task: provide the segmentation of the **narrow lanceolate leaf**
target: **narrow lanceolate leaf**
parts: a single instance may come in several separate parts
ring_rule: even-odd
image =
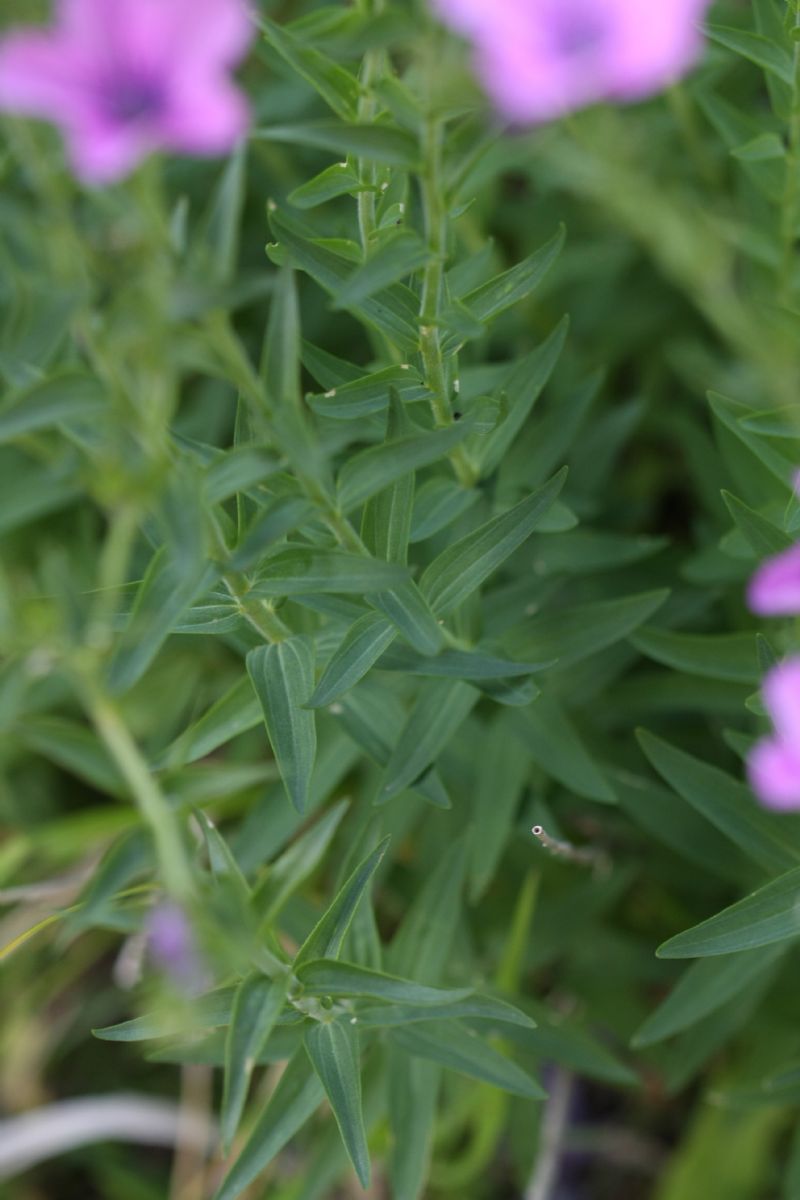
[[[456,608],[473,592],[527,539],[558,496],[566,477],[566,469],[562,469],[548,483],[507,512],[489,521],[447,549],[435,559],[425,571],[420,582],[421,589],[436,614],[442,616]]]
[[[251,650],[247,657],[247,668],[262,708],[268,734],[288,797],[299,812],[304,812],[316,753],[317,738],[314,713],[302,707],[314,686],[314,666],[313,649],[305,637],[292,637],[280,643]]]
[[[552,239],[522,262],[461,298],[462,302],[479,321],[488,322],[510,307],[524,299],[535,289],[547,273],[562,249],[565,237],[563,226]]]
[[[246,1098],[252,1071],[274,1027],[285,1001],[289,975],[269,980],[258,973],[243,980],[236,992],[226,1044],[224,1083],[221,1122],[222,1144],[227,1153],[238,1128]]]
[[[442,977],[461,911],[461,896],[466,866],[466,838],[462,834],[447,848],[413,900],[391,945],[388,965],[400,975],[410,975],[429,984],[438,984]]]
[[[546,1099],[546,1093],[527,1073],[461,1023],[430,1022],[413,1028],[400,1028],[392,1031],[392,1041],[410,1054],[428,1059],[456,1071],[529,1099]]]
[[[165,1009],[157,1011],[111,1026],[92,1030],[93,1036],[106,1041],[132,1042],[172,1036],[176,1034],[202,1030],[227,1025],[230,1021],[235,992],[234,988],[222,988],[193,1000],[189,1022],[185,1010],[179,1016]]]
[[[22,391],[12,393],[0,406],[0,444],[70,420],[94,418],[107,407],[107,400],[98,382],[92,376],[70,371],[40,382]]]
[[[370,603],[386,615],[406,641],[422,655],[434,655],[443,645],[442,630],[432,610],[415,581],[410,579],[399,586],[369,596]]]
[[[664,603],[669,595],[667,590],[662,589],[651,592],[567,607],[562,606],[544,612],[503,638],[504,646],[517,656],[531,660],[542,659],[556,659],[558,669],[571,665],[614,644],[627,637],[654,614]]]
[[[295,207],[305,209],[313,208],[329,200],[348,193],[354,195],[360,190],[360,182],[356,171],[346,164],[335,163],[321,172],[310,180],[296,188],[288,195],[289,202]]]
[[[316,507],[303,497],[284,496],[278,497],[264,508],[255,518],[231,557],[230,562],[232,568],[237,571],[245,571],[264,556],[266,551],[278,541],[316,517]]]
[[[412,543],[423,541],[449,526],[468,510],[480,498],[477,489],[468,489],[452,480],[440,477],[434,477],[423,484],[416,492],[413,510],[410,537]]]
[[[494,1031],[497,1027],[510,1024],[529,1029],[537,1027],[535,1021],[513,1005],[489,996],[474,995],[462,1000],[434,1007],[409,1004],[382,1004],[359,1009],[358,1024],[365,1028],[386,1028],[394,1026],[439,1020],[464,1019],[486,1021],[489,1029]]]
[[[370,256],[348,279],[335,299],[334,304],[335,309],[347,309],[388,286],[404,278],[425,264],[429,256],[427,245],[417,234],[410,230],[397,230],[390,233]]]
[[[544,693],[526,710],[515,715],[510,727],[516,732],[534,760],[551,776],[579,795],[604,803],[615,803],[615,794],[607,779],[590,754],[568,714],[554,696]]]
[[[304,1054],[300,1053],[293,1058],[281,1077],[277,1087],[257,1120],[241,1153],[212,1200],[236,1200],[312,1115],[324,1098],[324,1089]]]
[[[655,1043],[686,1029],[723,1006],[754,979],[777,963],[786,948],[779,944],[760,948],[734,955],[698,960],[689,967],[673,990],[637,1031],[631,1042],[635,1048]]]
[[[389,1161],[389,1175],[393,1200],[419,1200],[425,1187],[432,1147],[442,1070],[437,1064],[405,1054],[398,1048],[392,1046],[388,1064],[389,1093],[388,1098],[390,1127],[394,1134]]]
[[[294,547],[278,552],[268,559],[261,573],[248,594],[257,597],[274,597],[320,593],[362,593],[380,592],[401,584],[408,578],[408,571],[402,566],[383,562],[365,555],[350,554],[340,551],[317,547]]]
[[[709,23],[705,29],[712,40],[756,64],[783,82],[792,86],[794,74],[792,59],[788,51],[771,40],[759,34],[739,29]]]
[[[246,905],[250,895],[250,888],[240,867],[225,840],[207,814],[201,811],[196,815],[204,836],[212,874],[216,880],[227,880],[240,900]]]
[[[337,958],[341,951],[344,940],[358,905],[365,893],[371,880],[387,849],[389,842],[388,836],[357,866],[302,945],[294,961],[295,971],[305,963],[321,958]]]
[[[276,236],[289,252],[293,261],[331,295],[336,295],[349,277],[352,270],[352,263],[323,245],[318,244],[298,223],[284,213],[275,211],[270,215],[270,222]],[[395,344],[409,354],[415,353],[418,345],[418,302],[413,292],[400,283],[382,291],[379,297],[368,297],[358,305],[356,311],[369,323],[389,336]],[[367,128],[369,137],[376,138],[379,145],[384,146],[384,136],[391,132],[376,126],[338,125],[336,131],[346,130],[350,136]],[[412,144],[416,154],[416,140],[403,134]],[[298,127],[294,126],[289,132],[289,137]]]
[[[379,669],[426,676],[437,676],[468,680],[495,680],[527,675],[543,669],[552,663],[521,663],[477,649],[470,651],[446,650],[434,656],[423,656],[402,645],[396,645],[383,653],[379,661]]]
[[[432,763],[459,727],[478,699],[478,692],[462,681],[437,680],[423,688],[415,705],[400,735],[387,765],[378,799],[381,804],[411,785]]]
[[[494,720],[492,724],[485,727],[484,744],[478,747],[476,776],[472,800],[473,825],[470,849],[470,898],[474,902],[480,898],[492,879],[512,829],[518,804],[530,769],[530,757],[521,740],[512,737],[505,715]]]
[[[176,767],[191,763],[204,757],[240,734],[254,728],[262,718],[261,707],[248,679],[243,677],[239,680],[195,722],[178,737],[160,757],[154,765]]]
[[[374,664],[397,635],[396,627],[385,617],[375,612],[371,612],[358,619],[348,630],[328,664],[316,688],[307,703],[309,708],[318,708],[329,704],[357,683]]]
[[[638,630],[629,640],[639,651],[656,661],[690,674],[757,685],[760,678],[757,659],[756,640],[752,633],[732,634],[690,634],[649,627],[645,627]]]
[[[277,860],[271,864],[265,879],[253,895],[253,906],[265,928],[270,926],[288,899],[301,885],[319,864],[349,806],[347,799],[338,802],[289,846]],[[317,769],[323,764],[321,759]]]
[[[388,763],[391,753],[391,743],[403,719],[402,707],[392,702],[388,705],[389,713],[381,712],[378,706],[384,705],[388,694],[384,690],[378,699],[359,690],[355,690],[344,696],[338,704],[332,708],[352,739],[372,758],[382,767]],[[414,782],[412,789],[438,807],[446,809],[452,807],[449,797],[437,770],[433,766]],[[396,715],[396,724],[391,721],[391,714]]]
[[[346,122],[355,118],[360,91],[359,83],[353,75],[317,50],[298,39],[285,27],[277,24],[261,13],[257,21],[269,43],[299,75],[307,81],[338,116]]]
[[[325,393],[307,396],[309,406],[317,413],[338,420],[353,420],[385,410],[389,402],[390,388],[394,387],[405,404],[430,396],[417,372],[407,364],[389,367],[334,385]]]
[[[318,995],[363,997],[419,1006],[437,1006],[462,1000],[471,993],[469,988],[447,989],[430,987],[402,978],[337,960],[320,959],[310,961],[297,968],[296,975],[308,993]]]
[[[517,1025],[505,1028],[503,1032],[507,1042],[535,1055],[539,1062],[556,1062],[582,1075],[624,1086],[638,1085],[640,1081],[635,1072],[626,1067],[598,1040],[579,1027],[557,1022],[550,1024],[544,1022],[534,1030],[524,1029]]]
[[[521,360],[506,382],[504,389],[508,412],[500,424],[486,439],[480,455],[482,475],[489,475],[498,465],[513,443],[549,379],[562,351],[568,328],[568,318],[564,317],[544,342]]]
[[[365,504],[362,515],[361,535],[367,549],[375,556],[386,561],[405,565],[407,561],[416,480],[413,469],[396,476]],[[409,431],[411,425],[397,390],[392,388],[390,392],[390,406],[387,421],[386,443],[392,443]]]
[[[143,675],[168,637],[191,604],[212,586],[219,573],[216,568],[199,560],[187,565],[182,563],[163,546],[154,556],[139,588],[129,622],[120,639],[110,667],[109,682],[113,690],[121,692],[133,686]]]
[[[698,925],[675,936],[659,947],[658,954],[664,958],[689,958],[729,954],[794,939],[800,937],[800,868],[796,867],[758,890]]]
[[[761,557],[778,553],[790,546],[794,539],[763,516],[749,507],[729,492],[723,490],[722,497],[734,521],[754,552]]]
[[[329,1023],[317,1023],[308,1030],[305,1039],[306,1049],[314,1069],[325,1090],[345,1147],[362,1186],[367,1188],[370,1178],[370,1166],[362,1106],[360,1070],[357,1032],[348,1022],[333,1021]]]
[[[382,490],[395,480],[415,470],[433,463],[445,455],[471,432],[471,423],[466,420],[442,430],[408,435],[361,452],[349,459],[340,473],[338,483],[340,504],[343,511],[348,511]]]
[[[255,137],[298,145],[306,145],[332,151],[337,154],[352,154],[388,165],[414,166],[419,156],[417,140],[406,132],[387,125],[350,123],[346,124],[334,121],[317,121],[260,127],[255,132]]]
[[[643,751],[660,775],[688,802],[761,866],[774,873],[796,866],[800,857],[800,847],[795,828],[790,827],[781,817],[760,807],[745,786],[715,767],[708,765],[644,731],[637,734]]]

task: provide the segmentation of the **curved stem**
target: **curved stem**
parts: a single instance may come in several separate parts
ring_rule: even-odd
[[[176,900],[187,900],[193,890],[191,867],[176,815],[172,809],[113,701],[102,693],[98,685],[83,679],[87,710],[98,733],[127,783],[145,822],[151,829],[161,872],[167,890]]]

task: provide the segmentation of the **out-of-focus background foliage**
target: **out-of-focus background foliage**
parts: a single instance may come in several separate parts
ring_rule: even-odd
[[[124,772],[108,752],[119,723],[174,817],[198,887],[189,909],[211,985],[235,983],[252,950],[234,872],[201,815],[213,820],[263,911],[288,879],[271,949],[294,952],[356,864],[387,834],[393,839],[347,941],[346,959],[430,985],[470,987],[516,1004],[538,1027],[445,1018],[362,1035],[364,1106],[376,1197],[566,1200],[795,1200],[800,1197],[799,1058],[793,876],[766,939],[750,914],[656,954],[656,948],[800,863],[800,823],[760,811],[742,783],[741,757],[763,721],[758,680],[791,640],[788,626],[760,630],[743,605],[743,588],[757,561],[796,539],[800,516],[788,479],[798,462],[800,96],[782,2],[715,5],[716,36],[698,70],[663,96],[631,108],[593,110],[533,133],[496,128],[467,72],[464,50],[405,2],[379,14],[296,2],[262,7],[304,50],[293,66],[281,38],[261,38],[240,76],[256,110],[256,134],[229,163],[151,162],[123,187],[86,193],[65,172],[56,133],[41,125],[5,119],[1,154],[0,651],[0,942],[0,1103],[5,1119],[66,1099],[127,1091],[219,1116],[223,1037],[106,1042],[90,1033],[152,1011],[172,1036],[204,1023],[145,949],[145,916],[166,885]],[[343,383],[400,361],[357,303],[336,307],[315,280],[309,245],[351,271],[358,235],[356,200],[345,192],[313,208],[297,189],[341,159],[356,178],[364,166],[316,91],[313,51],[357,75],[365,53],[405,85],[377,84],[362,118],[402,135],[393,154],[361,148],[378,183],[378,231],[423,230],[418,179],[398,148],[430,111],[447,111],[440,189],[447,202],[452,333],[474,460],[544,366],[524,357],[568,334],[549,381],[500,460],[458,487],[447,459],[418,468],[409,558],[419,575],[447,547],[569,467],[566,485],[539,528],[446,620],[454,638],[538,670],[481,684],[419,676],[407,643],[317,715],[317,758],[306,817],[287,801],[244,661],[263,640],[207,566],[229,555],[228,575],[267,578],[278,538],[327,551],[343,533],[327,500],[298,478],[298,464],[320,478],[384,436],[387,386],[350,420],[335,411]],[[185,1136],[177,1151],[116,1140],[78,1147],[0,1182],[7,1200],[195,1200],[215,1194],[226,1168]],[[363,1194],[324,1104],[244,1195],[282,1200],[326,1200]],[[316,647],[317,677],[351,623],[368,611],[351,583],[271,597],[270,615]],[[457,714],[435,751],[436,781],[372,807],[402,730],[407,751],[442,711]],[[494,320],[477,318],[475,291],[552,239],[563,222],[567,241],[548,273]],[[551,1094],[545,1103],[514,1075],[505,1089],[433,1062],[437,1040],[454,1063],[472,1032]],[[296,283],[302,332],[304,424],[263,425],[261,405],[292,393],[292,288]],[[236,1152],[295,1045],[284,1026],[263,1053]],[[46,6],[6,0],[2,25],[46,15]],[[267,870],[303,834],[326,823],[318,846]],[[552,855],[529,834],[537,822],[573,856]],[[405,416],[430,428],[427,405],[405,391]],[[246,543],[264,512],[279,521]]]

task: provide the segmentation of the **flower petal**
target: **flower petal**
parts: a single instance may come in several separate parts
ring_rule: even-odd
[[[772,669],[764,680],[762,691],[765,703],[779,737],[795,748],[800,757],[800,657],[794,657],[786,660]]]
[[[164,146],[190,154],[213,155],[229,151],[246,132],[249,124],[249,110],[244,95],[224,76],[214,77],[197,77],[191,80],[184,79],[176,92],[171,96],[167,111],[158,124],[158,134]]]
[[[696,24],[710,0],[674,0],[649,5],[641,0],[514,0],[492,5],[483,0],[433,0],[443,20],[475,43],[477,66],[485,87],[503,114],[518,120],[543,120],[596,101],[610,98],[635,99],[660,89],[685,70],[695,60],[703,43]]]
[[[637,0],[610,0],[615,12],[616,37],[608,59],[609,96],[632,100],[660,89],[685,72],[699,56],[702,48],[702,37],[697,24],[707,6],[706,0],[672,0],[667,4],[643,5]]]
[[[760,615],[792,615],[800,613],[800,543],[767,560],[760,566],[751,580],[748,591],[748,603],[752,611]]]
[[[759,741],[751,752],[748,761],[748,772],[752,788],[762,803],[768,807],[780,810],[800,809],[800,753],[776,737]]]
[[[76,56],[67,54],[57,38],[48,34],[19,32],[10,35],[0,43],[0,107],[10,111],[57,119],[69,119],[84,114],[86,107],[83,92],[86,77],[84,60]]]
[[[61,25],[69,37],[129,65],[147,69],[159,63],[165,71],[192,64],[199,69],[234,65],[242,57],[256,31],[245,0],[62,0],[60,12]]]
[[[97,186],[114,182],[124,177],[145,157],[156,148],[155,143],[134,127],[97,120],[89,119],[68,127],[65,131],[70,158],[76,175],[86,183]]]

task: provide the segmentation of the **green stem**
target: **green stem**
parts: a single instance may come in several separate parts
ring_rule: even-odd
[[[787,304],[791,298],[796,236],[799,212],[800,188],[800,41],[794,41],[792,99],[789,121],[785,182],[781,205],[781,238],[783,250],[780,272],[779,297],[782,303]],[[794,30],[800,28],[800,12],[794,11]]]
[[[236,602],[240,612],[247,622],[269,643],[279,643],[292,635],[292,631],[277,615],[268,601],[260,597],[248,597],[249,585],[245,577],[240,574],[231,572],[223,575],[223,582],[228,592]]]
[[[103,546],[100,559],[97,590],[89,624],[88,640],[92,648],[98,651],[108,649],[113,633],[112,622],[118,606],[120,590],[127,579],[127,570],[133,544],[139,525],[141,514],[136,504],[123,504],[119,509],[111,514],[109,528]]]
[[[162,877],[167,891],[178,900],[186,901],[193,892],[191,867],[176,815],[172,810],[115,705],[94,683],[85,684],[87,709],[97,731],[127,783],[145,822],[151,828]]]
[[[357,198],[358,223],[363,256],[367,258],[369,243],[376,229],[376,170],[374,162],[361,158],[358,162],[358,175],[360,187]],[[360,75],[362,90],[357,111],[358,122],[367,124],[373,121],[375,116],[375,102],[370,89],[384,66],[384,53],[379,49],[370,49],[365,52]],[[385,0],[359,0],[359,7],[366,15],[377,16],[383,9]]]
[[[448,397],[439,326],[442,304],[446,250],[446,215],[443,204],[441,169],[442,130],[440,121],[432,117],[426,122],[423,138],[423,169],[420,177],[426,236],[430,256],[424,272],[420,313],[420,343],[426,382],[432,393],[431,403],[436,424],[441,427],[449,425],[452,419]]]
[[[425,383],[431,394],[431,404],[435,425],[439,428],[448,427],[453,421],[450,405],[440,331],[444,292],[444,275],[447,252],[447,212],[445,204],[441,165],[442,151],[442,122],[436,116],[430,116],[424,126],[420,180],[421,197],[429,256],[423,277],[419,327],[420,347]],[[476,480],[476,470],[460,445],[450,453],[449,458],[458,479],[464,486],[472,486]]]

